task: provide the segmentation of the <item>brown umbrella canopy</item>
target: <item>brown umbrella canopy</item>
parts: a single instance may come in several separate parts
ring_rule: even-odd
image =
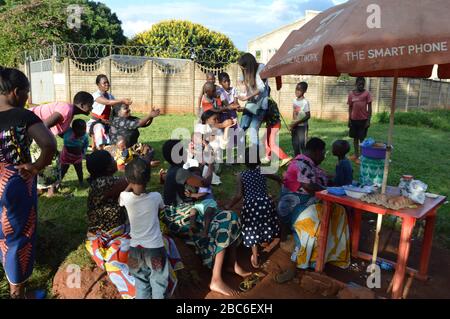
[[[267,65],[262,75],[264,78],[293,74],[335,76],[346,73],[356,76],[392,77],[390,76],[430,78],[434,64],[439,64],[439,77],[450,78],[450,0],[351,0],[346,3],[334,7],[320,14],[300,29],[292,32],[279,50]]]

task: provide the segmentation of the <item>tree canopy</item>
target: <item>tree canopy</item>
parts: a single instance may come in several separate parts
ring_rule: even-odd
[[[0,0],[0,53],[0,65],[13,66],[23,62],[25,51],[52,45],[70,42],[75,43],[96,43],[121,45],[127,41],[123,33],[121,22],[116,15],[104,4],[86,0]],[[80,29],[71,29],[68,23],[70,12],[66,9],[73,4],[79,4],[83,9],[80,22]]]
[[[219,67],[232,62],[235,62],[239,55],[239,52],[228,36],[218,32],[212,31],[201,25],[187,21],[177,20],[170,20],[161,22],[152,26],[150,30],[137,34],[130,42],[131,45],[144,45],[149,47],[149,54],[161,57],[192,59],[205,66],[210,67]]]

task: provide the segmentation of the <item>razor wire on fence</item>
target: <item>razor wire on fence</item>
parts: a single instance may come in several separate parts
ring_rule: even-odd
[[[66,44],[54,45],[36,49],[25,52],[25,61],[31,62],[54,58],[58,61],[62,61],[65,58],[69,58],[75,61],[87,64],[95,63],[102,59],[114,56],[120,56],[123,63],[135,63],[137,57],[165,58],[176,59],[191,60],[206,68],[222,68],[237,61],[238,53],[236,50],[228,50],[216,48],[166,46],[162,47],[151,46],[129,46],[101,44],[86,44],[68,43]],[[128,56],[130,61],[126,61]]]

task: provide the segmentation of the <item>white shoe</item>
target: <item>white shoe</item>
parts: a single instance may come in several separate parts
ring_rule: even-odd
[[[260,160],[261,163],[265,165],[266,164],[268,164],[272,161],[267,157],[263,158]]]

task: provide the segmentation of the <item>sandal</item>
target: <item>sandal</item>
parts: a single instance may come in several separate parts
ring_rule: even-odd
[[[242,292],[246,292],[254,288],[263,276],[259,273],[253,273],[253,274],[246,278],[239,286],[239,287]]]

